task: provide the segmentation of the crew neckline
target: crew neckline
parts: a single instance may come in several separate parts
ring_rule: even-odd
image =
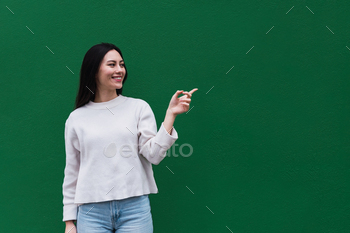
[[[127,97],[124,96],[120,94],[118,96],[111,100],[103,102],[97,102],[97,103],[90,100],[86,105],[87,107],[97,109],[106,109],[114,107],[125,101]]]

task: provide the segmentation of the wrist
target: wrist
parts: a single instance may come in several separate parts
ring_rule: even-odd
[[[171,117],[175,118],[177,115],[178,114],[174,114],[172,110],[169,108],[168,108],[166,112],[166,116],[167,114],[170,118]]]
[[[75,220],[67,220],[69,221],[65,221],[65,222],[67,226],[71,225],[75,225],[73,224],[77,221]]]

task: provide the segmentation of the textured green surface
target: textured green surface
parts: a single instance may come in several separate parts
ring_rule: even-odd
[[[142,98],[150,104],[156,116],[158,125],[163,121],[168,102],[175,91],[199,88],[192,98],[190,113],[177,116],[175,127],[179,134],[178,145],[189,143],[194,151],[190,157],[169,157],[153,168],[160,193],[150,196],[154,223],[155,233],[202,232],[228,233],[233,232],[350,232],[350,135],[349,130],[350,94],[350,5],[348,1],[205,1],[154,1],[147,3],[140,1],[13,1],[1,1],[1,50],[1,120],[2,128],[0,136],[1,211],[0,232],[64,232],[62,217],[62,185],[65,160],[64,141],[64,122],[72,110],[77,89],[80,66],[85,53],[92,45],[102,42],[112,42],[122,49],[129,73],[123,94],[131,97]]]

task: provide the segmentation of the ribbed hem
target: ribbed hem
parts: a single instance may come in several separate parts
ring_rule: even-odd
[[[162,147],[165,148],[171,147],[174,142],[178,139],[178,134],[174,127],[172,129],[171,134],[168,133],[164,126],[164,122],[162,122],[161,126],[157,135],[156,136],[156,140],[154,141]],[[164,138],[164,135],[168,135],[166,136]]]
[[[78,205],[76,204],[70,204],[68,205],[64,205],[63,208],[63,221],[76,220],[77,218],[77,209]]]

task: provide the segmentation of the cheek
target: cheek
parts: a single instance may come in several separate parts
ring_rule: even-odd
[[[113,70],[111,69],[103,69],[102,72],[105,76],[111,76],[113,74]]]

